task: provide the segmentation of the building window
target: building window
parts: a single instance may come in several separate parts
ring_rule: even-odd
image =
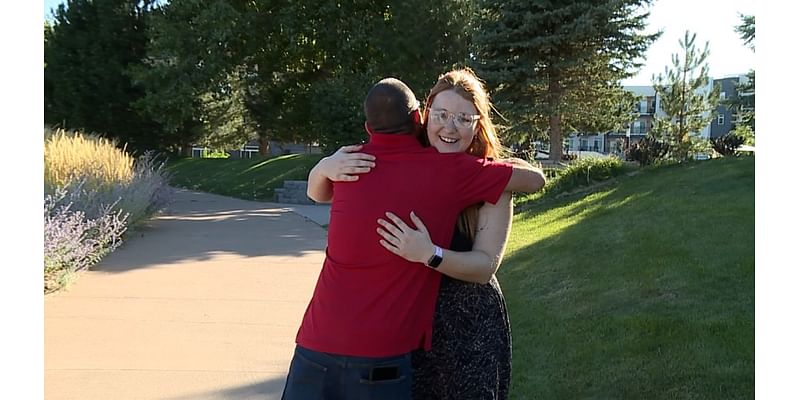
[[[719,96],[720,100],[725,100],[726,98],[726,92],[722,91]]]
[[[719,114],[721,115],[718,115],[717,120],[718,125],[724,125],[725,121],[725,118],[723,114]]]

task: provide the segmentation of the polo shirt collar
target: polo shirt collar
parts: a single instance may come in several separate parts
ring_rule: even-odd
[[[422,146],[414,135],[409,133],[398,133],[392,134],[374,133],[374,132],[369,135],[369,143],[372,144],[382,146],[390,146],[394,148],[400,147],[407,148],[421,148]]]

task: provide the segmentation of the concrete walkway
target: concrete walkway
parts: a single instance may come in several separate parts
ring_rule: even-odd
[[[294,338],[323,262],[327,232],[317,224],[327,225],[327,206],[294,206],[246,201],[180,189],[166,212],[153,220],[92,270],[82,273],[67,291],[45,297],[45,394],[47,399],[115,400],[136,399],[279,399],[294,346]]]

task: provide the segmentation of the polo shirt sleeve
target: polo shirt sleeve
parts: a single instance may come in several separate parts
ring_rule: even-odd
[[[512,175],[512,165],[507,163],[492,161],[467,155],[458,161],[460,176],[456,178],[456,184],[459,198],[463,200],[462,207],[466,207],[481,202],[496,203],[504,191]]]

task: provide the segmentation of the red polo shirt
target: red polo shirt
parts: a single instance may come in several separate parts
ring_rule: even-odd
[[[458,214],[467,206],[483,201],[495,203],[506,187],[513,169],[509,164],[488,161],[463,153],[440,154],[433,148],[423,148],[412,135],[386,134],[373,134],[361,151],[376,156],[376,167],[356,181],[335,183],[328,230],[328,244],[326,258],[310,303],[297,336],[297,344],[312,350],[341,355],[368,357],[385,357],[403,354],[419,348],[430,349],[433,318],[441,275],[423,264],[410,262],[388,251],[379,244],[377,219],[390,210],[411,226],[409,215],[412,210],[424,221],[434,243],[449,247]]]

